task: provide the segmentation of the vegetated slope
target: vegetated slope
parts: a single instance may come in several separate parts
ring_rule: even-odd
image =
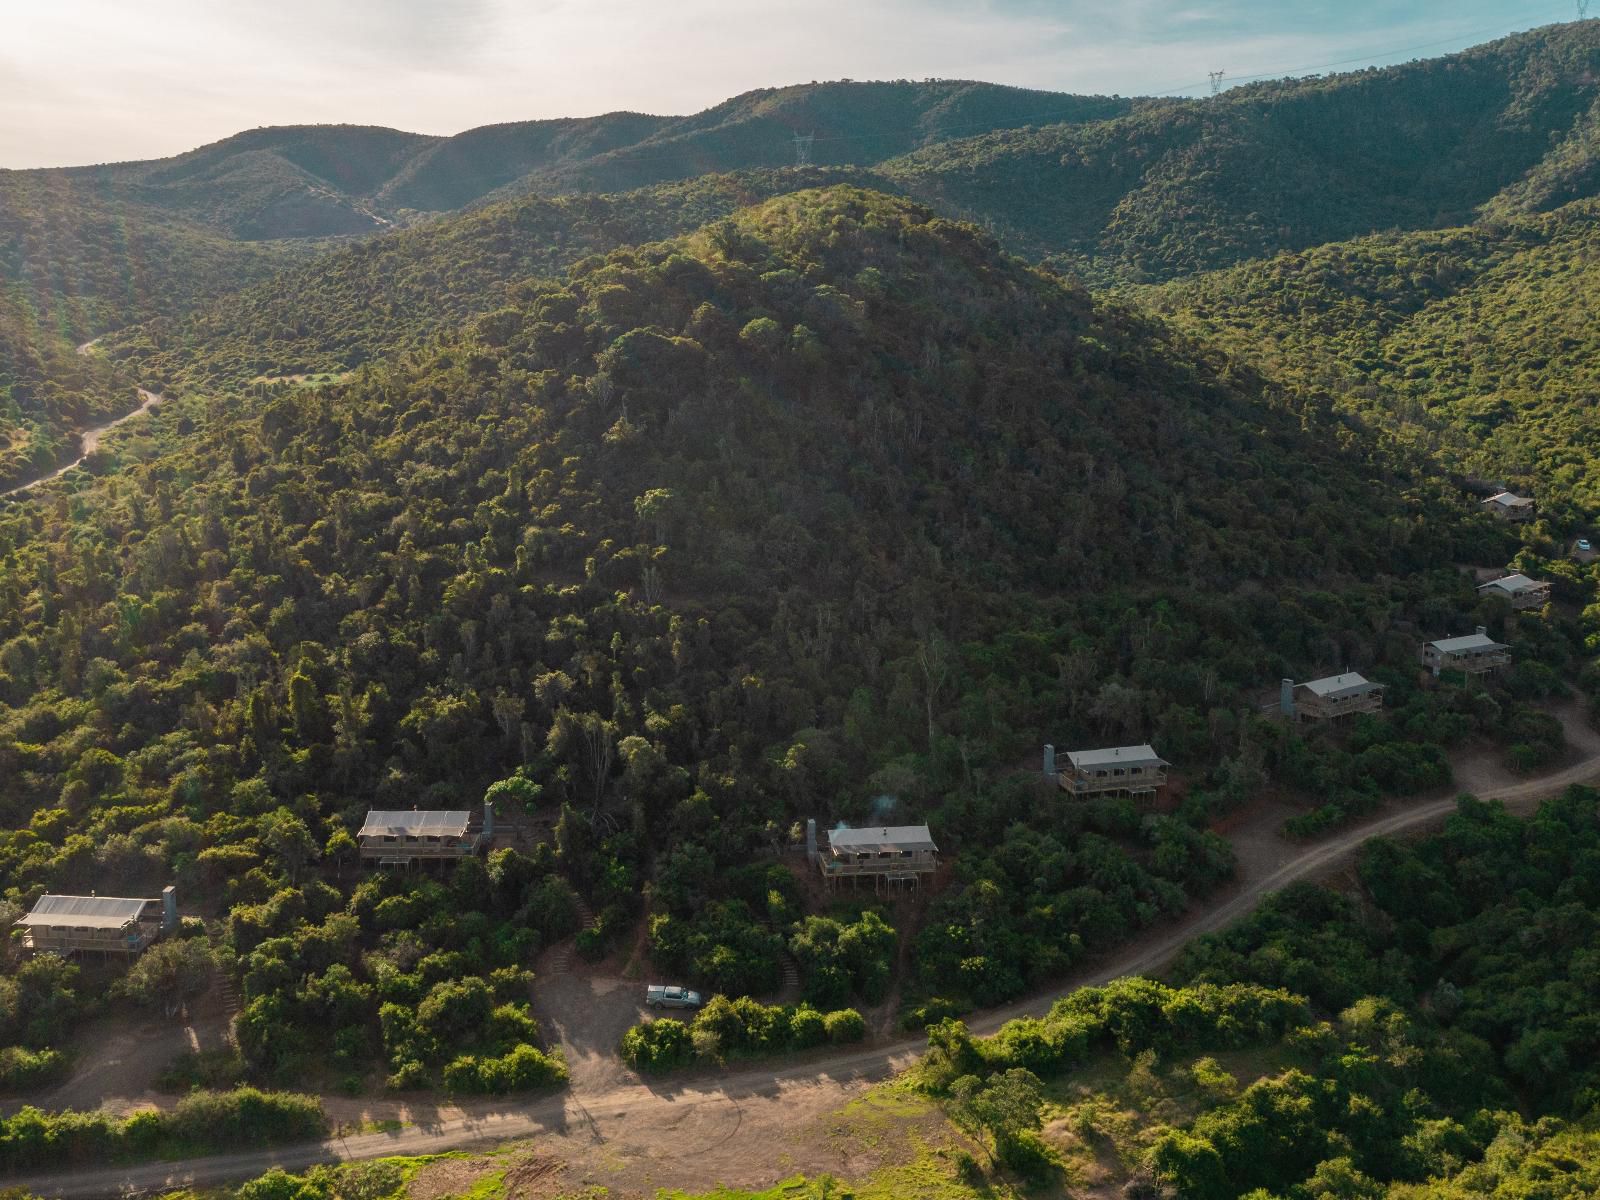
[[[982,220],[1022,253],[1045,256],[1094,280],[1161,280],[1260,256],[1391,228],[1423,229],[1465,224],[1486,207],[1499,214],[1549,207],[1593,190],[1596,98],[1600,96],[1600,20],[1543,28],[1439,59],[1321,78],[1240,87],[1210,100],[1147,105],[1117,120],[991,134],[934,146],[883,165],[884,174],[941,210]]]
[[[171,158],[100,166],[13,172],[13,176],[42,185],[67,185],[77,192],[115,204],[131,204],[160,211],[240,240],[316,237],[366,233],[382,228],[386,221],[362,202],[389,181],[413,156],[437,143],[437,138],[378,127],[329,125],[272,127],[244,132]]]
[[[1155,323],[1005,257],[985,235],[902,200],[843,187],[776,198],[690,237],[593,259],[406,365],[319,393],[280,388],[266,404],[176,399],[154,421],[197,425],[176,452],[95,485],[93,504],[16,506],[0,520],[0,823],[0,888],[21,899],[44,888],[139,893],[176,875],[190,901],[223,914],[236,949],[280,964],[247,964],[247,1054],[258,1071],[283,1070],[327,1032],[329,953],[340,963],[344,1054],[358,1063],[379,1044],[398,1074],[415,1058],[406,1028],[378,1024],[379,1002],[411,1003],[461,969],[487,975],[565,928],[543,887],[557,873],[586,894],[600,916],[587,944],[602,948],[628,926],[652,877],[657,933],[700,977],[733,992],[769,985],[775,936],[760,923],[798,915],[759,858],[796,818],[861,819],[883,793],[977,865],[1001,828],[1044,841],[1070,823],[1013,765],[1051,733],[1067,744],[1155,739],[1196,773],[1239,752],[1237,714],[1285,662],[1367,651],[1391,622],[1463,601],[1452,557],[1504,550],[1500,530],[1437,499],[1427,482],[1379,472],[1356,433],[1283,405]],[[1039,898],[1061,947],[1043,968],[1162,915],[1227,871],[1204,804],[1152,823],[1117,802],[1075,809],[1082,842],[1001,889]],[[339,854],[366,807],[472,805],[491,782],[506,810],[564,811],[551,851],[440,885],[393,876],[345,896],[306,870],[318,846]],[[359,920],[319,950],[291,948],[340,907]],[[985,866],[972,908],[1032,861],[1023,853]],[[466,944],[473,928],[471,963],[418,956]],[[967,958],[984,964],[982,927]]]
[[[145,206],[105,198],[59,174],[39,172],[0,172],[0,288],[45,328],[74,343],[134,322],[184,311],[213,297],[266,277],[279,268],[316,251],[314,247],[293,243],[243,244]]]
[[[130,411],[137,403],[133,387],[104,357],[85,358],[74,353],[76,345],[123,326],[182,313],[217,296],[266,277],[315,251],[311,245],[288,243],[249,245],[225,239],[199,226],[141,206],[104,202],[62,178],[0,171],[0,491],[37,477],[76,452],[76,433],[92,423]]]
[[[1600,466],[1593,449],[1600,440],[1594,405],[1600,393],[1600,337],[1590,316],[1600,298],[1600,204],[1584,200],[1547,214],[1435,233],[1378,236],[1290,254],[1177,283],[1147,294],[1155,306],[1306,394],[1319,394],[1417,444],[1457,470],[1531,489],[1557,521],[1584,521],[1600,512]]]
[[[505,305],[518,285],[563,274],[573,264],[593,254],[686,233],[742,207],[790,190],[863,176],[858,172],[812,168],[712,176],[616,196],[523,197],[359,242],[210,304],[187,319],[125,330],[105,341],[106,350],[167,390],[174,384],[243,385],[257,379],[348,370],[378,358],[414,349],[465,319]]]
[[[72,345],[52,329],[42,327],[31,309],[0,292],[0,492],[47,473],[74,450],[73,432],[133,408],[138,403],[133,389],[104,357],[76,355]]]

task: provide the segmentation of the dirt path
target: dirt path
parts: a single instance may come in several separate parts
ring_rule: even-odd
[[[0,492],[0,499],[24,493],[39,485],[61,476],[79,465],[96,450],[105,434],[161,404],[166,397],[138,388],[141,405],[131,412],[102,425],[84,430],[81,435],[80,455],[75,459],[45,475],[28,483]],[[86,353],[92,342],[78,348],[79,354]]]
[[[94,1169],[10,1180],[37,1195],[79,1198],[207,1186],[257,1175],[276,1165],[292,1170],[327,1161],[431,1153],[537,1135],[541,1153],[584,1165],[616,1195],[651,1195],[657,1187],[723,1182],[762,1187],[798,1170],[851,1170],[838,1138],[814,1136],[817,1125],[876,1081],[913,1063],[925,1043],[918,1037],[837,1053],[827,1053],[798,1062],[664,1082],[623,1081],[608,1068],[590,1062],[568,1092],[527,1103],[488,1103],[448,1107],[326,1099],[328,1110],[337,1121],[398,1119],[406,1123],[397,1131],[334,1138],[318,1143],[169,1163]],[[975,1032],[988,1033],[1015,1016],[1042,1014],[1060,993],[1127,975],[1154,972],[1170,961],[1193,937],[1218,930],[1252,910],[1267,894],[1336,869],[1372,837],[1419,832],[1440,823],[1456,809],[1453,795],[1394,809],[1309,847],[1277,842],[1280,851],[1242,856],[1237,884],[1178,922],[1140,939],[1113,958],[1062,981],[1053,992],[980,1015],[969,1022]],[[1600,736],[1588,728],[1575,705],[1557,709],[1573,745],[1573,760],[1548,773],[1483,791],[1522,812],[1571,785],[1600,782]],[[1236,840],[1265,849],[1273,843],[1284,812],[1269,805],[1234,832]],[[1488,779],[1492,767],[1480,762],[1465,776]]]

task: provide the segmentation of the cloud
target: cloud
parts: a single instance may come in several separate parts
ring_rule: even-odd
[[[54,165],[169,155],[259,124],[351,122],[446,133],[491,122],[631,109],[662,113],[694,112],[741,91],[814,79],[960,76],[1062,91],[1140,93],[1204,90],[1207,71],[1225,68],[1234,79],[1353,58],[1382,62],[1384,53],[1430,39],[1443,51],[1489,36],[1564,16],[1547,0],[1421,0],[1401,7],[1384,0],[1318,0],[1288,5],[1262,0],[856,0],[449,0],[75,0],[69,5],[12,2],[0,46],[0,165]]]

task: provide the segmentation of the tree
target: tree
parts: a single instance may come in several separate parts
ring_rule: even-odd
[[[991,1162],[1015,1166],[1033,1147],[1033,1136],[1041,1127],[1042,1083],[1031,1071],[1018,1067],[993,1076],[986,1082],[973,1075],[959,1077],[950,1086],[949,1112],[954,1122],[980,1138],[986,1135],[992,1143]]]
[[[216,963],[215,955],[204,938],[190,937],[163,940],[148,948],[135,962],[125,977],[124,986],[128,994],[135,1002],[152,1007],[161,1006],[170,1013],[188,999],[200,994],[209,986]]]
[[[317,856],[318,848],[304,821],[286,808],[280,808],[262,818],[259,826],[262,843],[278,862],[291,882],[296,881],[302,867]]]

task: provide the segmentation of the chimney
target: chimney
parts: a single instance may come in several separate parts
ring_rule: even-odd
[[[808,861],[814,864],[817,860],[818,854],[817,832],[816,819],[807,819],[805,830],[805,848]]]
[[[1281,680],[1279,705],[1281,714],[1285,717],[1292,720],[1296,715],[1296,708],[1294,696],[1294,683],[1292,679],[1285,678]]]
[[[1476,631],[1479,636],[1487,636],[1487,627],[1482,625],[1476,626]]]
[[[1054,782],[1058,775],[1056,760],[1055,749],[1052,744],[1045,744],[1043,751],[1043,772],[1046,780]]]
[[[482,838],[483,843],[487,844],[493,840],[495,830],[494,817],[494,806],[492,801],[485,800],[484,804]]]
[[[170,935],[177,930],[179,923],[175,886],[170,885],[163,888],[161,895],[163,908],[162,925],[162,933]]]

